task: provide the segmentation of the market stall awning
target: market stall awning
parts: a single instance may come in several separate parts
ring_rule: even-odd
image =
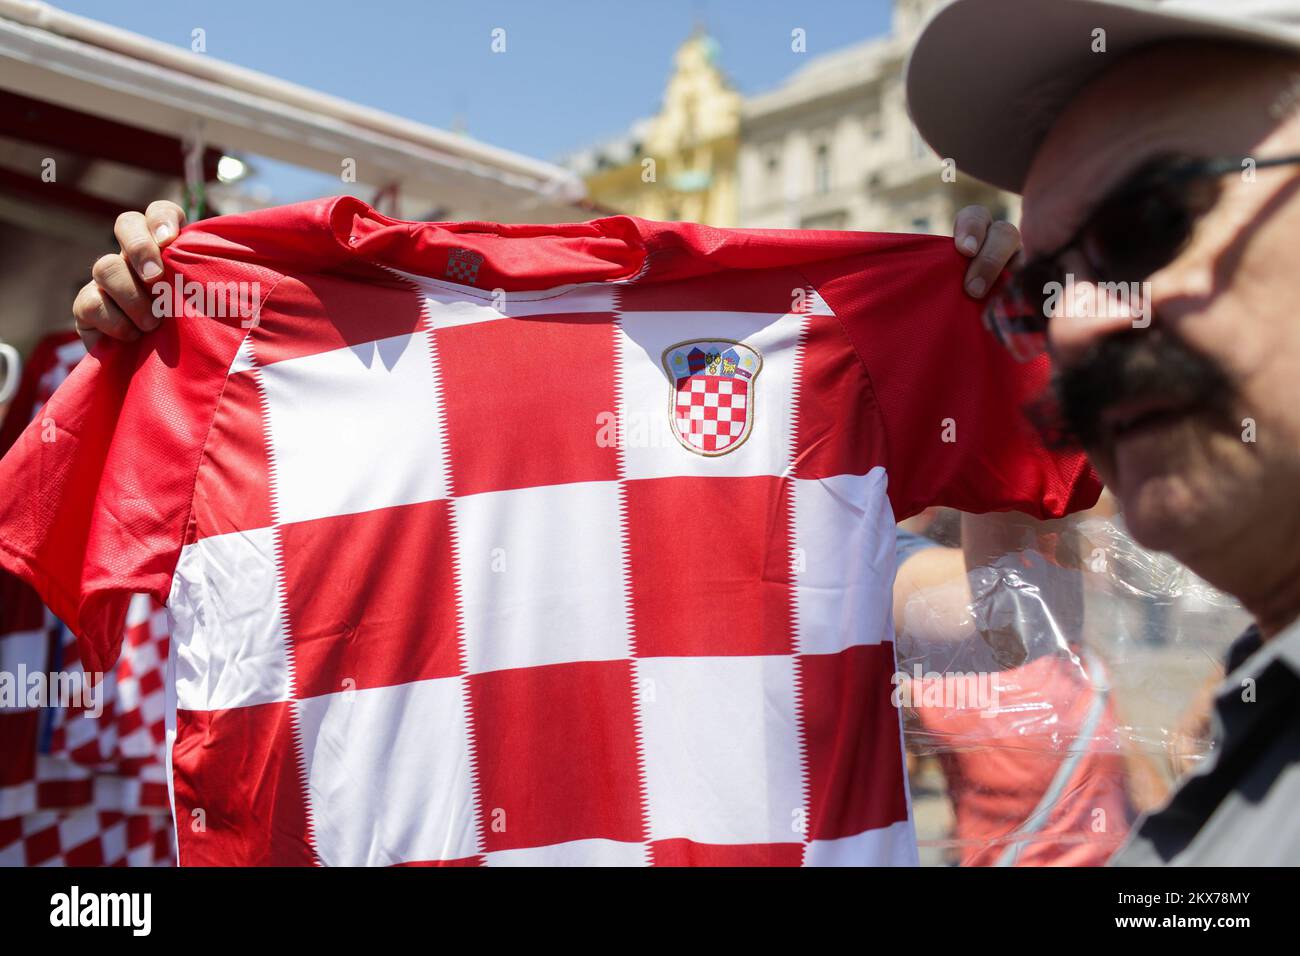
[[[580,178],[561,167],[354,103],[62,11],[32,0],[0,0],[0,89],[183,141],[198,141],[229,151],[242,151],[337,175],[343,158],[355,159],[358,181],[378,187],[397,185],[404,196],[418,197],[445,210],[446,218],[498,219],[504,221],[550,221],[585,217],[579,204],[586,193]]]

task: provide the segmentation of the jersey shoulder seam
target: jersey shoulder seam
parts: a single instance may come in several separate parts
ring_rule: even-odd
[[[815,293],[821,298],[830,314],[835,320],[844,338],[857,360],[869,390],[883,439],[885,470],[887,475],[889,470],[888,464],[891,460],[889,433],[884,413],[870,368],[848,329],[843,318],[818,287],[799,266],[793,269]]]
[[[221,387],[213,404],[210,417],[198,450],[190,481],[191,489],[190,501],[185,518],[181,526],[181,545],[177,552],[177,565],[173,565],[169,580],[167,601],[170,601],[170,594],[175,578],[176,568],[179,564],[180,552],[184,549],[193,517],[197,490],[198,475],[204,459],[214,425],[230,379],[230,368],[229,363],[222,379]],[[253,330],[258,327],[262,311],[275,293],[280,283],[289,276],[284,273],[279,273],[268,293],[260,301],[235,351],[235,356],[245,346]]]

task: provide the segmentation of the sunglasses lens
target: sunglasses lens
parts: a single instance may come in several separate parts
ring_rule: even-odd
[[[1166,180],[1139,190],[1130,190],[1123,196],[1103,204],[1093,216],[1090,227],[1082,237],[1082,246],[1086,257],[1101,273],[1097,278],[1115,281],[1143,281],[1173,261],[1190,239],[1198,218],[1212,206],[1218,195],[1218,186],[1214,180]]]
[[[1046,332],[1049,317],[1048,300],[1050,295],[1049,284],[1060,281],[1058,267],[1054,261],[1032,261],[1010,277],[1003,289],[990,300],[985,312],[985,324],[1018,360],[1028,362],[1047,351]]]
[[[1014,357],[1021,361],[1029,361],[1046,351],[1046,331],[1047,319],[1045,305],[1044,280],[1036,277],[1041,270],[1029,269],[1011,278],[1002,292],[990,301],[985,312],[985,324]]]
[[[1095,208],[1075,240],[1061,248],[1077,247],[1088,274],[1074,277],[1076,281],[1101,282],[1142,282],[1173,261],[1191,238],[1197,219],[1212,207],[1219,194],[1217,181],[1175,165],[1154,164]],[[988,305],[984,323],[1019,360],[1028,361],[1047,351],[1048,299],[1068,286],[1068,277],[1058,255],[1038,259],[1025,266]]]

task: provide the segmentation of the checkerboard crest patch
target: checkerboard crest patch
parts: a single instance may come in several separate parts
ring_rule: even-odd
[[[478,271],[484,259],[482,255],[471,250],[456,247],[449,250],[445,276],[451,280],[468,284],[474,284],[477,280]]]
[[[686,450],[705,456],[719,456],[737,449],[749,437],[754,417],[754,384],[762,366],[762,356],[750,346],[731,340],[700,339],[681,342],[664,350],[662,362],[670,383],[670,415],[674,434]]]

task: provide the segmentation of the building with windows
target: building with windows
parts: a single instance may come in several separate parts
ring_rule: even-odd
[[[736,170],[741,99],[719,67],[719,45],[702,30],[698,30],[678,48],[659,114],[636,122],[625,135],[568,156],[563,164],[584,178],[589,198],[601,208],[651,219],[697,221],[723,227],[737,224]]]
[[[973,203],[987,204],[1000,217],[1018,213],[1016,199],[956,172],[945,177],[942,161],[919,139],[907,114],[903,83],[903,66],[914,35],[937,0],[895,0],[892,33],[809,59],[807,64],[774,90],[749,98],[742,107],[738,169],[738,225],[773,228],[814,228],[901,232],[949,232],[957,209]]]
[[[902,70],[911,41],[937,0],[894,0],[892,33],[810,58],[806,64],[777,88],[746,99],[731,86],[721,68],[719,44],[699,29],[678,49],[659,114],[636,121],[623,135],[567,156],[562,164],[582,178],[596,209],[662,220],[690,220],[721,226],[839,229],[902,232],[949,232],[957,209],[975,202],[989,206],[997,216],[1017,216],[1019,200],[951,170],[945,177],[942,162],[918,137],[906,112]]]

